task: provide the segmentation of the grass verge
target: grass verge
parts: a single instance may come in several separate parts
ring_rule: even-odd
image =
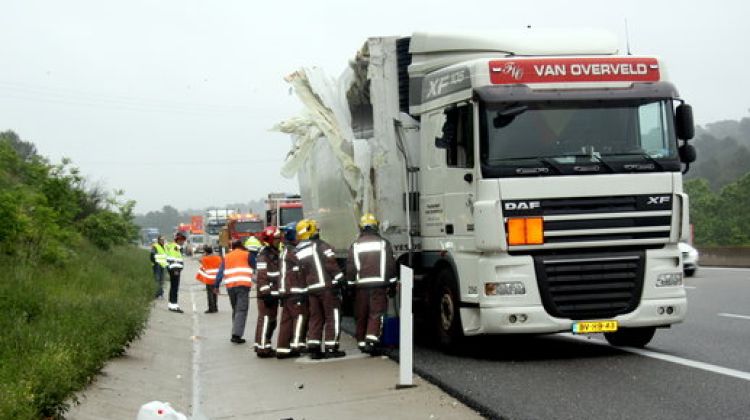
[[[75,392],[86,386],[109,358],[122,354],[126,346],[142,332],[148,317],[154,289],[153,281],[146,251],[130,246],[117,247],[105,252],[85,244],[76,249],[74,260],[62,267],[24,264],[0,258],[0,267],[4,267],[3,278],[0,282],[0,419],[17,419],[62,418]]]

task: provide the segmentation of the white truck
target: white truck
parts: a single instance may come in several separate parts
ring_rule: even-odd
[[[445,347],[460,346],[463,336],[484,334],[603,333],[613,345],[645,346],[658,329],[683,321],[687,310],[679,243],[689,235],[688,198],[682,188],[682,173],[695,158],[695,149],[687,142],[693,135],[692,111],[667,79],[663,61],[651,56],[618,55],[618,38],[607,32],[588,30],[564,32],[529,30],[475,35],[416,33],[409,37],[370,37],[339,79],[328,78],[318,68],[304,68],[286,77],[306,107],[304,115],[280,123],[275,129],[292,135],[293,145],[281,174],[298,176],[306,216],[319,221],[322,237],[343,253],[357,234],[357,218],[367,210],[379,216],[382,234],[394,244],[400,262],[415,268],[415,313],[425,317]]]
[[[236,214],[238,210],[228,209],[212,209],[207,210],[204,222],[205,227],[204,240],[204,245],[210,245],[215,251],[219,251],[221,247],[220,244],[219,236],[223,227],[225,227],[230,216]]]

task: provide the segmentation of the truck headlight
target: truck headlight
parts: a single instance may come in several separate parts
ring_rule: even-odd
[[[521,295],[526,293],[525,287],[523,283],[519,281],[512,281],[510,282],[497,282],[485,283],[485,295],[489,296],[500,295]]]
[[[683,281],[683,277],[682,273],[676,272],[674,273],[667,273],[659,274],[656,281],[656,287],[660,287],[677,286],[682,285]]]

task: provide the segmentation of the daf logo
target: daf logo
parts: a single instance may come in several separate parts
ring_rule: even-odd
[[[504,209],[509,211],[520,210],[529,210],[536,209],[540,208],[540,201],[530,201],[528,202],[521,201],[517,202],[508,202],[504,203]]]
[[[670,196],[649,196],[648,198],[647,205],[656,205],[665,204],[670,202],[671,198]]]

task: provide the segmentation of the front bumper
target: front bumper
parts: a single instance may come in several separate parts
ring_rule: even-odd
[[[462,308],[461,315],[465,326],[474,325],[476,327],[463,330],[466,335],[493,334],[537,334],[567,332],[572,331],[572,326],[575,320],[556,318],[548,315],[542,305],[523,307],[496,307]],[[687,311],[687,302],[685,298],[674,298],[670,299],[656,299],[642,300],[639,306],[632,312],[611,318],[617,321],[620,328],[627,328],[653,326],[666,326],[681,322],[685,319]],[[516,322],[511,322],[511,315],[515,315]],[[667,308],[671,308],[671,314],[667,313]],[[521,322],[525,315],[525,322]]]

